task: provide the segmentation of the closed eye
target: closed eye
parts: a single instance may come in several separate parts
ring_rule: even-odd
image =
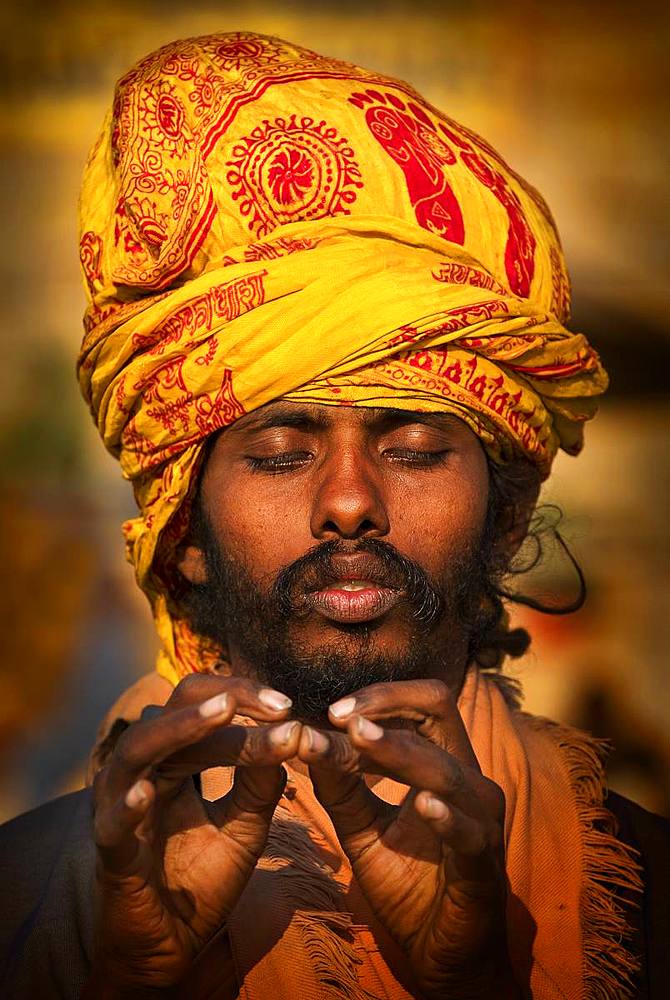
[[[249,467],[254,470],[271,474],[290,472],[302,468],[312,460],[313,454],[307,451],[283,452],[270,456],[246,456],[246,461]],[[437,451],[429,451],[405,448],[394,448],[384,450],[383,456],[392,462],[420,468],[431,468],[442,464],[450,453],[451,449],[444,449]]]
[[[309,462],[313,456],[311,452],[301,451],[295,452],[287,452],[265,457],[257,456],[246,456],[246,460],[249,467],[257,471],[263,471],[272,474],[287,472],[299,469]]]
[[[437,451],[426,451],[404,448],[394,448],[383,451],[384,456],[394,462],[399,462],[415,466],[434,467],[444,462],[452,449],[445,449]]]

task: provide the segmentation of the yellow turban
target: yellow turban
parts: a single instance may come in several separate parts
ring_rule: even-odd
[[[569,284],[557,231],[545,202],[483,140],[437,110],[403,82],[271,38],[235,32],[176,42],[143,59],[117,85],[114,104],[87,162],[81,194],[81,258],[89,299],[79,366],[80,383],[103,439],[134,488],[141,515],[125,525],[129,560],[151,602],[162,642],[159,671],[173,681],[193,670],[211,669],[217,654],[192,635],[174,599],[173,551],[183,536],[204,439],[273,398],[455,412],[478,434],[494,462],[526,455],[546,476],[558,447],[575,454],[581,448],[583,422],[591,417],[608,381],[596,355],[582,334],[568,332]]]

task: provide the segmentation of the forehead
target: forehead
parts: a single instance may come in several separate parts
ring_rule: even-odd
[[[309,427],[326,431],[345,426],[366,428],[375,431],[398,425],[421,424],[441,429],[473,435],[467,424],[452,413],[441,413],[386,407],[330,405],[282,400],[276,400],[241,418],[226,431],[226,435],[236,433],[249,434],[269,428],[282,426]]]

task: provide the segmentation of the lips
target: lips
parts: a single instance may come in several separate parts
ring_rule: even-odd
[[[396,579],[384,563],[367,552],[346,555],[335,555],[330,562],[327,574],[321,576],[319,580],[310,581],[305,596],[306,605],[330,620],[346,623],[369,621],[380,617],[401,601],[405,595],[402,581]]]
[[[360,581],[338,580],[324,589],[311,592],[307,597],[307,604],[330,620],[349,623],[373,620],[384,614],[401,601],[404,592],[391,588],[377,585],[371,581]]]

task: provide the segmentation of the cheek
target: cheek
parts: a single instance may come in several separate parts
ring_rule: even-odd
[[[303,511],[300,499],[293,495],[289,501],[274,489],[271,480],[264,490],[245,476],[237,479],[231,477],[213,493],[217,500],[208,504],[210,520],[220,542],[228,553],[244,562],[254,579],[260,579],[269,574],[274,577],[279,570],[303,555],[314,542],[309,531],[309,514]]]
[[[391,517],[392,528],[390,540],[404,554],[415,560],[433,576],[439,579],[453,561],[468,555],[478,543],[485,523],[488,499],[488,478],[484,462],[483,474],[475,477],[443,477],[439,483],[407,496],[397,505]]]

